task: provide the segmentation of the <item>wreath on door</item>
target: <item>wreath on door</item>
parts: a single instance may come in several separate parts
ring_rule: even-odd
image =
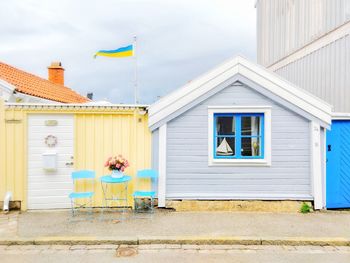
[[[45,139],[45,143],[48,147],[52,147],[56,146],[57,142],[57,137],[56,137],[53,135],[48,135]]]

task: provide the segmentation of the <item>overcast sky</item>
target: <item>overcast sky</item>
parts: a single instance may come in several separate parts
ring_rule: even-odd
[[[152,103],[159,96],[163,96],[194,78],[235,55],[240,54],[254,61],[256,60],[256,11],[254,7],[255,0],[112,0],[61,0],[57,1],[35,0],[1,0],[0,5],[0,61],[7,63],[47,79],[47,67],[51,61],[61,61],[65,69],[65,84],[83,95],[93,91],[95,100],[107,100],[117,103],[133,103],[133,74],[134,66],[132,58],[113,58],[99,57],[93,60],[93,54],[99,49],[115,49],[132,43],[133,35],[138,37],[139,86],[141,103]]]

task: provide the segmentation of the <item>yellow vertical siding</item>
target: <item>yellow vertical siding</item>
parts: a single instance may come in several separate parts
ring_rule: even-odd
[[[147,125],[147,115],[139,115],[137,111],[120,114],[79,114],[75,115],[75,159],[76,157],[75,167],[77,170],[88,169],[96,171],[98,177],[111,173],[104,166],[106,159],[110,156],[121,154],[130,161],[130,167],[124,172],[132,176],[133,180],[129,185],[129,195],[130,197],[134,189],[135,178],[134,177],[137,170],[141,169],[150,168],[150,140],[151,140]],[[96,179],[95,190],[94,206],[98,206],[102,205],[103,196],[100,181]],[[114,191],[121,190],[120,186],[114,186]],[[87,189],[87,186],[83,185],[77,189]],[[150,185],[140,185],[140,187],[150,187]],[[132,205],[132,199],[130,198],[129,205]]]
[[[2,199],[5,194],[6,188],[5,189],[6,181],[6,161],[5,157],[6,149],[5,145],[6,143],[5,135],[6,131],[5,126],[5,114],[4,103],[2,99],[0,99],[0,199],[1,197]]]
[[[26,209],[25,191],[26,187],[26,157],[26,114],[21,110],[5,110],[3,113],[4,119],[1,120],[1,130],[4,131],[0,133],[1,143],[1,154],[0,158],[2,159],[1,165],[0,184],[0,199],[1,201],[7,191],[11,191],[13,194],[13,199],[23,201],[22,205],[23,209]]]
[[[148,119],[147,115],[140,115],[138,109],[120,110],[115,109],[105,110],[97,110],[91,107],[83,109],[57,109],[43,108],[35,109],[28,107],[14,107],[6,108],[0,100],[0,201],[2,200],[6,191],[12,191],[14,196],[14,200],[22,201],[22,209],[26,210],[27,204],[27,115],[36,113],[41,114],[74,114],[74,167],[76,170],[85,169],[90,169],[96,171],[97,178],[95,182],[95,196],[93,205],[98,206],[102,205],[102,191],[99,179],[102,175],[109,174],[108,169],[104,167],[104,163],[109,156],[121,154],[129,160],[130,166],[125,173],[132,176],[133,180],[129,184],[129,205],[133,205],[131,196],[135,182],[134,177],[137,170],[140,169],[150,168],[151,162],[151,135],[147,126]],[[87,189],[89,185],[80,185],[78,189]],[[140,188],[150,188],[149,181]]]

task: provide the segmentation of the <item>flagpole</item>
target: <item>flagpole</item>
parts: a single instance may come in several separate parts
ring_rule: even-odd
[[[138,104],[139,103],[138,98],[138,71],[137,54],[137,38],[138,37],[134,36],[133,50],[134,60],[134,104]]]

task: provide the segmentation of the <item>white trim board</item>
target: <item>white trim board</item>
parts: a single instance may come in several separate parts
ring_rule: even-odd
[[[350,120],[350,113],[344,113],[338,112],[334,112],[332,115],[332,120]]]
[[[177,114],[181,114],[181,110],[194,101],[207,94],[226,81],[236,76],[238,80],[246,78],[258,84],[265,89],[277,96],[292,104],[313,116],[321,122],[331,125],[331,115],[332,107],[324,101],[289,82],[277,75],[256,64],[252,63],[241,57],[237,56],[189,83],[161,99],[149,107],[149,127],[153,130],[159,127],[164,120],[169,121],[168,117],[175,118]]]
[[[313,200],[313,197],[310,195],[305,194],[305,195],[286,194],[280,193],[281,194],[263,193],[259,194],[259,193],[250,194],[238,193],[211,193],[201,192],[199,193],[171,193],[167,194],[167,200],[180,200],[184,199],[197,200]]]
[[[323,165],[324,165],[321,160],[322,155],[321,150],[321,129],[320,125],[314,122],[310,122],[310,126],[311,146],[310,144],[311,152],[311,171],[312,185],[312,189],[314,200],[314,209],[321,209],[324,207],[323,192],[323,179],[322,175]]]
[[[158,207],[165,207],[166,205],[166,166],[167,162],[166,158],[167,146],[167,126],[168,125],[164,124],[159,128],[159,147],[158,151],[159,155],[158,168],[159,172],[158,185]]]
[[[305,46],[301,48],[281,59],[267,67],[270,70],[275,72],[279,69],[283,68],[283,67],[300,59],[330,44],[335,41],[344,37],[350,34],[350,21],[349,21],[330,32],[311,42]]]

